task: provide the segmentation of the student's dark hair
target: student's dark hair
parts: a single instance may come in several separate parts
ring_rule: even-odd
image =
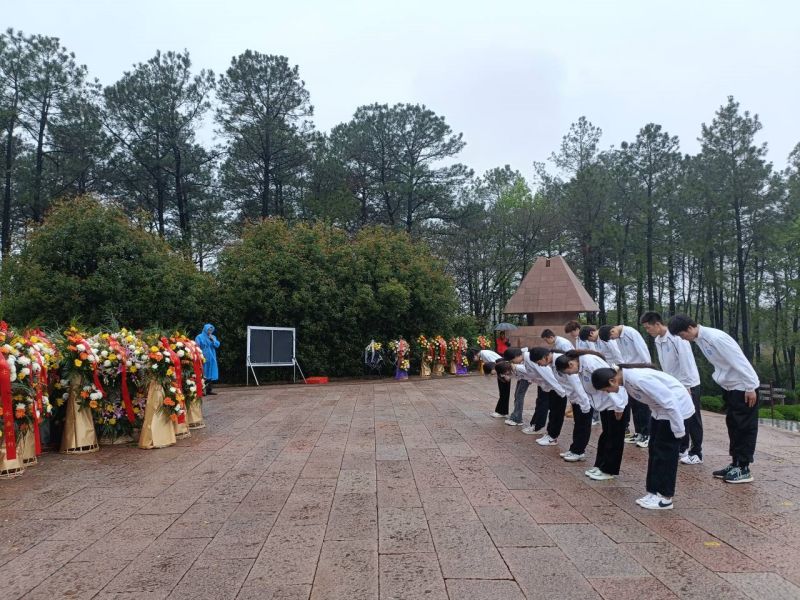
[[[697,327],[698,324],[690,317],[684,314],[677,314],[670,319],[668,326],[669,332],[673,335],[677,335],[688,330],[691,327]]]
[[[643,314],[640,319],[640,324],[663,324],[663,319],[659,312],[649,311]]]
[[[562,354],[559,352],[557,352],[550,348],[546,347],[535,347],[529,350],[529,354],[531,361],[535,362],[542,359],[551,354]]]
[[[661,370],[657,366],[651,363],[626,363],[628,364],[622,363],[624,364],[618,364],[616,365],[618,369],[641,369],[646,368],[656,370]]]
[[[479,354],[480,350],[476,348],[469,348],[466,353],[468,361],[471,362],[475,361],[479,356]]]
[[[610,336],[613,326],[609,325],[604,325],[599,328],[598,332],[598,336],[601,341],[607,342],[611,340]]]
[[[591,379],[593,387],[598,390],[603,390],[609,387],[610,380],[616,376],[617,372],[614,368],[601,368],[592,372]]]
[[[514,366],[509,362],[505,360],[498,360],[494,365],[494,370],[498,376],[511,373]]]
[[[555,359],[555,364],[557,372],[563,372],[568,366],[570,361],[574,360],[578,360],[580,356],[593,355],[605,360],[604,354],[588,349],[573,349],[559,356]]]
[[[519,348],[507,348],[503,354],[503,360],[510,361],[522,355],[522,350]]]
[[[483,374],[485,375],[489,375],[491,374],[493,369],[495,369],[495,363],[484,363],[483,366]]]
[[[545,338],[554,337],[557,335],[550,329],[544,329],[541,333],[541,338]]]
[[[579,322],[575,320],[569,320],[564,326],[564,332],[568,334],[573,331],[582,329]]]
[[[590,334],[596,330],[595,326],[588,325],[586,325],[580,328],[579,337],[582,341],[588,341]]]

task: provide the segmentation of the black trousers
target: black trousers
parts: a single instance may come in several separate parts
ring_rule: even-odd
[[[600,412],[602,432],[598,440],[597,449],[597,454],[594,466],[606,474],[617,475],[619,474],[625,443],[624,444],[625,428],[624,419],[617,420],[615,414],[615,410],[605,410]]]
[[[650,432],[651,410],[647,405],[629,396],[629,404],[631,408],[635,432],[643,436],[649,436]]]
[[[578,404],[573,404],[573,418],[574,422],[573,439],[569,449],[573,454],[581,454],[585,453],[586,448],[590,439],[592,426],[593,412],[583,413]]]
[[[675,492],[680,443],[683,438],[676,438],[672,431],[668,420],[651,419],[650,430],[650,439],[648,449],[649,453],[646,483],[646,490],[652,494],[658,494],[671,498]]]
[[[729,452],[735,465],[743,467],[753,463],[758,431],[758,402],[752,407],[747,406],[745,399],[745,392],[740,390],[729,391],[723,390],[723,401],[726,408],[726,422],[729,438]]]
[[[560,396],[556,391],[550,391],[547,432],[551,438],[557,439],[561,432],[565,418],[565,413],[567,400],[565,396]]]
[[[685,421],[687,435],[682,439],[680,447],[680,453],[689,450],[689,455],[696,455],[702,459],[703,426],[702,422],[700,393],[701,389],[699,385],[690,389],[690,391],[695,411],[694,415]]]
[[[506,381],[502,380],[498,375],[497,379],[498,383],[499,397],[495,409],[496,412],[502,415],[508,415],[509,411],[509,404],[511,385],[510,380]]]
[[[551,396],[551,392],[546,392],[539,386],[537,386],[537,395],[534,412],[531,419],[530,424],[532,426],[537,430],[543,428],[547,422],[550,400]]]

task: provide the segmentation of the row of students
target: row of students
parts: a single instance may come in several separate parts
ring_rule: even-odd
[[[752,462],[757,438],[756,374],[734,340],[722,331],[700,326],[684,314],[676,316],[666,326],[658,313],[650,312],[642,316],[641,323],[654,338],[663,373],[651,365],[643,338],[632,328],[619,325],[604,330],[605,342],[624,341],[615,351],[639,362],[608,361],[608,355],[590,348],[570,349],[563,354],[553,348],[535,348],[529,351],[511,349],[504,360],[498,360],[508,389],[504,407],[501,398],[493,416],[507,417],[511,375],[515,370],[523,385],[511,425],[520,422],[525,393],[530,383],[548,381],[537,369],[553,365],[564,379],[556,380],[558,385],[539,391],[549,401],[554,394],[563,401],[538,412],[548,414],[553,425],[541,439],[541,445],[555,445],[563,423],[563,407],[567,400],[574,406],[575,423],[572,446],[561,456],[570,463],[584,459],[591,429],[585,425],[591,408],[600,409],[602,426],[595,466],[586,472],[587,476],[599,480],[614,478],[619,472],[625,433],[625,420],[635,400],[647,411],[647,424],[642,423],[642,412],[633,415],[637,433],[647,432],[646,441],[656,444],[649,452],[647,494],[637,502],[648,508],[669,508],[674,490],[674,473],[663,465],[681,462],[692,465],[702,463],[702,420],[700,410],[699,376],[689,342],[694,340],[714,367],[714,379],[722,388],[727,410],[726,420],[730,441],[731,464],[713,474],[729,483],[745,483],[753,480],[749,467]],[[565,325],[565,333],[575,341],[596,342],[601,333],[585,328],[577,329],[575,321]],[[534,411],[531,427],[544,424]],[[548,335],[546,341],[553,347],[558,336]],[[626,369],[630,371],[629,386],[624,385]],[[625,394],[625,387],[633,388],[633,393]],[[669,428],[659,421],[670,422]]]

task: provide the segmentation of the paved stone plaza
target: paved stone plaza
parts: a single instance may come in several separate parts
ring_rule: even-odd
[[[427,599],[431,600],[693,598],[705,600],[757,598],[800,599],[800,434],[761,427],[754,485],[731,486],[710,478],[712,469],[728,463],[723,418],[706,413],[706,464],[680,467],[675,510],[660,512],[641,510],[633,501],[642,495],[647,451],[627,446],[619,480],[591,483],[582,473],[591,463],[564,464],[556,447],[538,447],[535,438],[488,416],[496,398],[495,379],[473,376],[445,380],[225,389],[205,405],[208,428],[166,450],[146,451],[131,447],[104,447],[100,453],[78,457],[49,454],[17,480],[0,481],[0,598],[196,599],[291,600]],[[560,446],[568,446],[572,422],[568,419]]]

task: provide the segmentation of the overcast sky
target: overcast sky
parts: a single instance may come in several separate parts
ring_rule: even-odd
[[[265,53],[282,54],[299,67],[314,102],[316,127],[324,130],[349,119],[357,106],[369,103],[421,102],[445,118],[454,130],[463,133],[467,145],[460,158],[479,173],[507,163],[530,177],[532,161],[546,161],[571,123],[583,114],[604,131],[603,147],[631,139],[646,122],[658,122],[669,132],[680,137],[683,152],[696,152],[701,122],[709,122],[728,95],[734,95],[743,108],[759,114],[764,126],[759,140],[769,142],[769,157],[778,168],[784,168],[788,153],[800,140],[800,3],[793,1],[679,0],[652,2],[645,0],[589,1],[547,0],[290,0],[282,2],[259,0],[1,0],[3,25],[58,37],[103,84],[111,84],[126,69],[153,56],[156,50],[189,50],[195,66],[223,73],[233,56],[249,48]]]

